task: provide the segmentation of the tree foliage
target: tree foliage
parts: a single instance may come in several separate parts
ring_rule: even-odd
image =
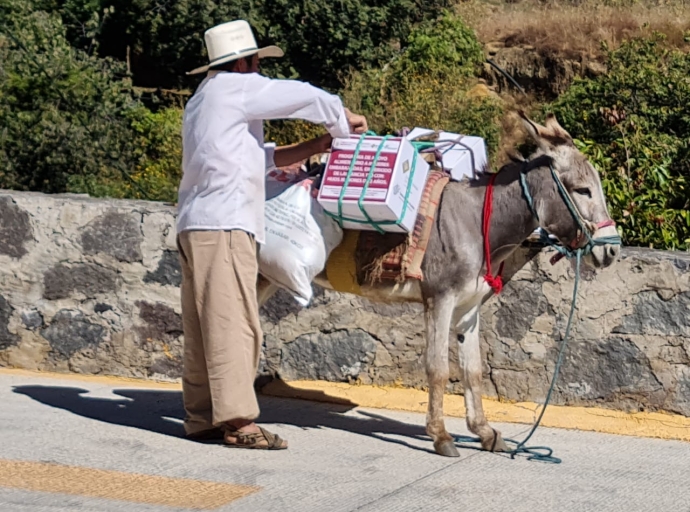
[[[154,87],[195,86],[199,78],[187,79],[183,73],[205,62],[203,32],[213,24],[244,17],[254,26],[259,44],[277,43],[286,50],[287,58],[263,64],[270,75],[296,77],[339,90],[349,108],[367,115],[373,130],[386,134],[407,126],[423,126],[485,137],[491,151],[498,147],[504,106],[477,78],[485,54],[473,31],[459,17],[443,10],[452,0],[341,0],[329,3],[323,0],[188,0],[181,2],[137,0],[0,0],[0,161],[0,188],[49,192],[84,192],[94,195],[174,201],[180,175],[182,110],[143,101],[133,83]],[[686,107],[690,91],[690,55],[667,47],[660,36],[627,42],[614,51],[606,51],[608,72],[595,78],[577,80],[564,95],[543,109],[553,110],[602,174],[602,181],[613,215],[621,227],[625,244],[677,249],[690,249],[690,110]],[[302,121],[266,123],[266,138],[285,145],[312,137],[324,130]]]
[[[60,15],[26,8],[28,2],[11,1],[5,4],[10,9],[4,10],[1,20],[5,28],[0,38],[1,81],[0,86],[0,186],[23,190],[39,190],[47,192],[66,191],[72,174],[101,174],[106,167],[125,173],[131,160],[130,134],[124,114],[137,106],[129,81],[122,76],[123,66],[109,59],[98,59],[68,44]]]
[[[183,2],[161,2],[157,0],[42,0],[61,13],[74,45],[84,44],[84,28],[97,19],[101,28],[98,38],[100,54],[124,61],[129,58],[136,85],[160,87],[194,86],[195,81],[186,77],[185,72],[197,67],[207,61],[203,39],[204,31],[217,24],[239,18],[249,21],[260,45],[279,44],[287,53],[283,59],[266,63],[266,71],[272,75],[299,78],[325,87],[338,88],[342,75],[351,69],[379,65],[391,58],[406,39],[415,24],[423,20],[436,18],[442,8],[451,5],[451,0],[434,0],[427,2],[416,0],[341,0],[334,2],[319,0],[190,0]]]
[[[417,23],[436,18],[444,8],[453,4],[451,0],[434,0],[423,2],[419,0],[343,0],[336,2],[325,2],[321,0],[275,0],[266,4],[265,18],[268,22],[267,30],[262,31],[265,40],[277,42],[286,48],[289,59],[279,69],[282,74],[288,74],[294,69],[300,78],[328,87],[338,87],[350,71],[383,65],[396,54],[401,46],[406,46],[408,37]]]
[[[49,192],[79,192],[100,195],[172,199],[170,188],[179,172],[168,160],[180,153],[174,149],[179,143],[179,131],[166,130],[167,125],[179,130],[180,122],[172,123],[169,118],[180,114],[175,111],[154,115],[141,105],[125,72],[124,64],[110,59],[101,59],[70,45],[67,39],[67,30],[58,14],[38,10],[34,4],[25,0],[3,0],[0,21],[4,28],[0,39],[0,188]],[[167,175],[166,180],[154,180],[163,173]],[[159,163],[151,164],[152,157]]]

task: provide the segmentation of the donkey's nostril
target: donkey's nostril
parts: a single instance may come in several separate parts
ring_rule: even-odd
[[[605,253],[604,264],[607,266],[614,262],[617,258],[620,252],[619,247],[615,245],[608,245],[605,249]]]

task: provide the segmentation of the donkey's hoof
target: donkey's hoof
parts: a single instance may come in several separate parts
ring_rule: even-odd
[[[495,452],[506,452],[510,451],[507,445],[503,439],[501,434],[498,430],[493,430],[493,435],[489,438],[485,440],[482,440],[482,446],[484,450]]]
[[[435,451],[439,454],[443,456],[450,457],[459,457],[460,455],[455,445],[452,440],[444,440],[439,442],[435,442],[434,445]]]

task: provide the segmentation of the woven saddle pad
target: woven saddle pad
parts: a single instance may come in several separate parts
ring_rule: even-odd
[[[443,190],[450,179],[449,174],[433,169],[429,174],[424,189],[414,230],[410,233],[380,233],[373,231],[361,231],[345,230],[343,243],[333,251],[327,265],[327,275],[331,285],[338,291],[355,293],[359,287],[388,281],[400,283],[410,279],[423,280],[422,263],[435,219],[439,203]]]

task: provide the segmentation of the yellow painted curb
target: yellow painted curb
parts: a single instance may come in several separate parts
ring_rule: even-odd
[[[562,406],[550,405],[542,421],[542,426],[631,436],[685,441],[690,441],[690,418],[679,415],[647,412],[630,413],[593,407]],[[426,392],[410,388],[346,384],[321,381],[273,381],[262,388],[261,393],[265,395],[339,404],[351,407],[364,407],[426,413],[428,397]],[[175,390],[181,390],[181,384],[172,382],[161,382],[129,378],[31,371],[16,369],[0,368],[0,374],[102,383],[106,385]],[[534,423],[541,406],[532,402],[516,403],[507,403],[484,397],[484,410],[489,421],[526,424]],[[444,411],[447,416],[464,418],[465,412],[464,398],[458,395],[446,395],[444,401]]]
[[[678,415],[645,412],[631,413],[598,408],[549,405],[542,421],[541,426],[641,437],[690,441],[690,418]],[[426,413],[428,396],[424,391],[405,388],[356,385],[318,381],[293,381],[288,383],[273,381],[261,390],[268,395],[339,403],[345,405]],[[506,403],[486,398],[482,401],[488,421],[530,424],[534,422],[540,410],[540,405],[533,403]],[[465,417],[464,398],[458,395],[446,395],[444,399],[444,411],[447,416]]]
[[[37,377],[50,378],[64,380],[89,382],[110,385],[163,389],[178,390],[182,389],[181,383],[177,382],[168,382],[115,376],[93,375],[69,373],[64,373],[41,371],[7,368],[0,368],[0,375],[12,375],[28,377]]]

